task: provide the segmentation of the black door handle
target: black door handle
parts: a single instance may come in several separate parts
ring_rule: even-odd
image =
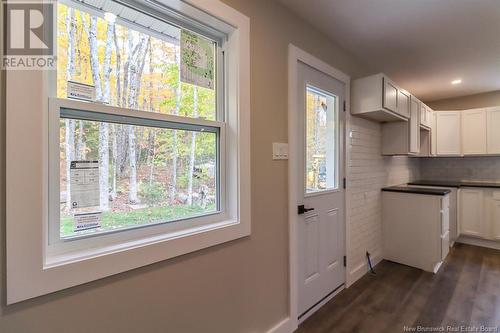
[[[305,206],[303,205],[298,205],[298,214],[300,215],[310,211],[314,210],[314,208],[305,208]]]

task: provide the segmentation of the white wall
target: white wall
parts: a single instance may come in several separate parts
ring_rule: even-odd
[[[374,260],[379,260],[382,252],[381,224],[382,218],[381,193],[380,189],[385,186],[401,184],[419,178],[419,159],[404,157],[382,157],[381,152],[381,124],[356,117],[351,117],[351,128],[352,132],[351,147],[351,154],[349,162],[350,172],[349,194],[350,204],[349,212],[350,236],[349,242],[350,250],[348,254],[349,258],[349,281],[355,280],[367,272],[366,259],[366,251],[370,252]]]

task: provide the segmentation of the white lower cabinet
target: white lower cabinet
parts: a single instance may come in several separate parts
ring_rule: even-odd
[[[491,226],[490,231],[491,229],[491,238],[495,240],[500,240],[500,191],[495,191],[490,202]]]
[[[484,203],[483,202],[483,189],[473,189],[465,188],[460,190],[460,233],[465,235],[474,236],[481,236],[482,234],[481,226],[482,222],[482,216]]]
[[[384,259],[436,273],[449,252],[450,235],[449,228],[449,195],[431,195],[391,192],[382,192],[382,223],[383,255]]]
[[[500,189],[484,188],[463,188],[459,190],[460,204],[459,214],[460,234],[462,235],[476,237],[489,240],[500,240]]]

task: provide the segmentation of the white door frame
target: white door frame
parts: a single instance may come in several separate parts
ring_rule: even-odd
[[[299,287],[298,268],[298,235],[297,226],[299,222],[299,217],[297,213],[298,193],[302,193],[303,189],[303,184],[299,184],[298,151],[297,146],[302,144],[301,139],[295,133],[297,126],[299,112],[297,103],[298,65],[299,61],[308,65],[344,83],[345,85],[345,94],[346,108],[344,120],[344,174],[347,184],[349,179],[348,158],[350,154],[347,144],[350,119],[350,77],[341,71],[329,65],[321,60],[293,45],[289,43],[288,52],[288,140],[289,148],[288,181],[289,185],[288,194],[289,216],[289,320],[289,327],[291,332],[295,331],[299,324],[298,315],[298,291]],[[344,243],[346,256],[348,252],[348,241],[349,229],[346,221],[348,221],[348,194],[347,189],[344,191],[345,213],[344,227],[345,233]],[[346,266],[346,286],[347,284],[348,270]],[[323,305],[327,300],[319,304],[319,306]],[[349,266],[349,260],[346,265]]]

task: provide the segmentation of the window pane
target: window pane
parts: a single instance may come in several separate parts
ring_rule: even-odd
[[[57,98],[67,98],[67,82],[72,81],[96,86],[96,100],[115,106],[190,117],[201,117],[216,120],[215,61],[216,43],[207,39],[128,8],[128,15],[135,18],[135,24],[124,24],[117,15],[107,13],[100,17],[92,15],[84,11],[58,3],[57,57]],[[198,109],[192,108],[193,100],[192,96],[193,84],[197,85]],[[112,8],[120,8],[120,4],[114,4]],[[151,26],[151,30],[143,25]]]
[[[71,119],[61,119],[60,124],[60,236],[64,237],[103,232],[151,224],[171,221],[217,212],[217,134],[208,132],[199,132]]]
[[[310,193],[325,190],[338,188],[338,109],[336,97],[328,94],[318,89],[308,86],[306,94],[306,176],[305,174],[306,193]]]

